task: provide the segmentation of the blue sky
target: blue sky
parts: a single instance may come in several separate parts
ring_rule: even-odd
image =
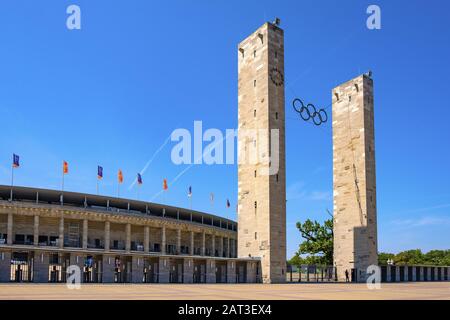
[[[61,161],[69,161],[70,171],[64,182],[66,190],[95,193],[97,164],[103,165],[105,177],[100,186],[101,194],[116,195],[116,171],[121,168],[126,179],[120,191],[123,197],[137,198],[136,188],[127,188],[175,128],[192,129],[194,120],[202,120],[204,129],[217,128],[224,131],[237,126],[237,44],[266,21],[278,16],[285,31],[287,180],[288,256],[295,252],[300,241],[294,222],[310,218],[320,220],[328,218],[326,209],[332,209],[332,152],[330,124],[317,128],[298,119],[289,104],[297,96],[321,106],[330,106],[332,88],[370,69],[374,72],[379,250],[395,252],[407,249],[448,249],[450,241],[450,140],[448,91],[450,70],[450,34],[448,26],[449,1],[341,1],[338,6],[336,1],[93,1],[4,1],[0,2],[0,118],[2,137],[0,143],[0,184],[10,184],[12,152],[21,155],[21,168],[16,171],[15,184],[58,189],[61,184]],[[234,210],[225,208],[226,199],[230,198],[233,209],[237,199],[237,170],[235,165],[201,165],[190,168],[172,186],[164,198],[158,197],[154,200],[188,208],[187,187],[193,185],[193,208],[237,219]],[[170,154],[173,143],[167,143],[154,158],[144,175],[139,198],[149,200],[160,191],[163,177],[171,181],[187,166],[171,164]],[[371,4],[379,4],[382,15],[382,30],[366,29],[366,7]],[[75,3],[81,7],[81,30],[66,29],[66,7]],[[210,191],[216,195],[213,209],[209,200]]]

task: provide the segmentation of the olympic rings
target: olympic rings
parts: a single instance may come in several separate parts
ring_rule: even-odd
[[[309,103],[305,106],[302,100],[301,100],[297,98],[295,99],[294,99],[292,104],[294,109],[300,116],[304,121],[309,121],[311,118],[313,123],[317,126],[327,122],[328,120],[328,116],[325,110],[321,109],[317,110],[315,106],[313,104]]]

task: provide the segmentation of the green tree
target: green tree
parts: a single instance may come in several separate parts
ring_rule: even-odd
[[[300,262],[306,264],[315,264],[332,265],[333,261],[333,220],[331,219],[324,221],[323,225],[316,221],[308,219],[303,223],[297,222],[296,226],[300,232],[301,236],[305,240],[300,244],[299,249],[295,256],[295,262],[299,263]],[[303,255],[308,255],[304,258],[300,257]]]
[[[387,261],[391,259],[393,260],[395,256],[395,254],[390,253],[386,253],[382,252],[378,254],[378,264],[381,265],[387,265]]]

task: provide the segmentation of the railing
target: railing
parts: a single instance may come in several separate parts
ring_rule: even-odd
[[[303,265],[299,266],[288,266],[286,276],[286,281],[289,282],[333,282],[337,281],[336,268],[332,266],[312,265]]]

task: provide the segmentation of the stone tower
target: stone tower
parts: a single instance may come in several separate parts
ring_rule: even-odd
[[[345,270],[348,270],[350,277],[357,281],[365,281],[367,266],[372,265],[377,265],[377,224],[376,201],[375,151],[374,136],[374,114],[373,81],[369,75],[362,75],[335,88],[332,93],[333,133],[333,179],[334,201],[334,263],[337,269],[338,279],[345,280]]]
[[[238,45],[238,148],[239,152],[238,181],[238,257],[261,257],[260,277],[264,283],[277,283],[285,281],[286,258],[286,204],[285,159],[285,116],[284,107],[285,103],[284,80],[284,32],[275,23],[266,23]]]

